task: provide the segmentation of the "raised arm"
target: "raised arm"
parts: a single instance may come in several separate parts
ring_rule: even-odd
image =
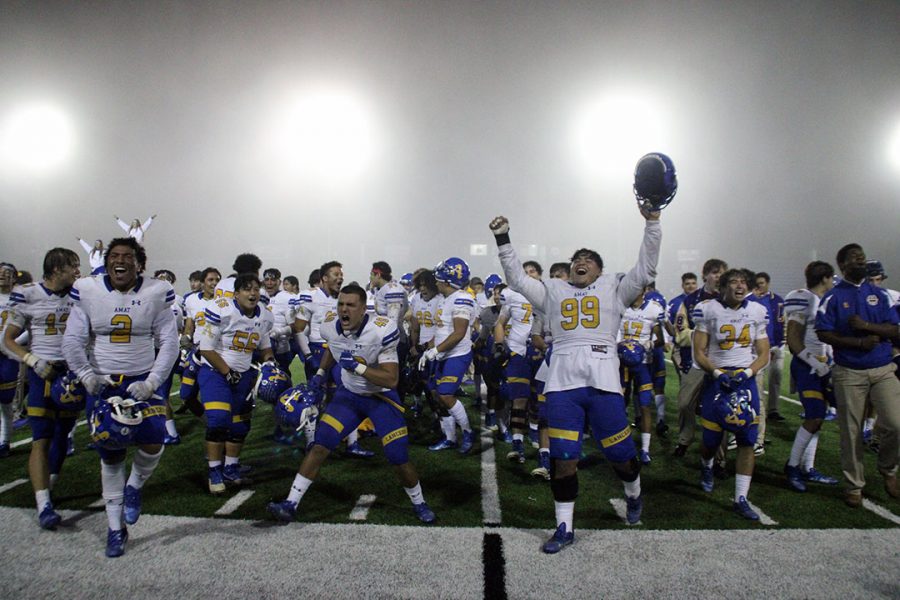
[[[662,233],[659,219],[660,211],[650,212],[643,208],[639,210],[645,219],[644,232],[637,263],[620,281],[617,288],[617,297],[624,307],[628,307],[648,284],[654,281],[656,277],[656,270],[659,258]]]
[[[547,297],[547,291],[543,283],[526,275],[521,262],[511,244],[509,236],[509,220],[502,216],[498,216],[492,220],[489,226],[495,237],[499,252],[499,256],[509,288],[522,294],[536,307],[544,308]]]

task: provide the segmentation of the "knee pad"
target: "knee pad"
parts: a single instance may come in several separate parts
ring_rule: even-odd
[[[555,501],[562,502],[574,502],[578,495],[578,480],[577,473],[569,476],[557,479],[551,475],[550,486]],[[555,470],[551,463],[551,471]]]
[[[223,443],[227,441],[229,434],[229,429],[222,427],[216,427],[212,428],[208,428],[206,432],[206,441],[216,443]]]
[[[513,408],[510,412],[510,424],[520,424],[524,427],[526,420],[527,413],[525,409],[521,409]]]
[[[629,483],[635,481],[639,476],[641,468],[641,464],[636,458],[632,458],[627,464],[627,468],[624,469],[619,466],[615,466],[614,470],[619,478],[624,482],[628,482]]]

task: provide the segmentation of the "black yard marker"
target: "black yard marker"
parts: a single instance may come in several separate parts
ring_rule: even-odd
[[[483,540],[484,597],[487,600],[505,600],[507,596],[505,585],[505,558],[504,558],[502,537],[496,533],[485,533]]]

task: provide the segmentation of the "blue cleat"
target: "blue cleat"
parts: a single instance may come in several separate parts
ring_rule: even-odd
[[[141,514],[141,490],[130,485],[126,485],[124,492],[124,520],[127,525],[135,524],[138,520]]]
[[[168,446],[175,445],[179,445],[181,442],[180,434],[179,436],[177,433],[174,435],[165,434],[163,441],[163,445]]]
[[[485,416],[485,428],[491,431],[498,431],[497,418],[496,413],[492,412],[488,412]]]
[[[475,437],[474,430],[467,431],[462,431],[462,440],[459,449],[459,453],[464,454],[468,454],[473,447]]]
[[[824,417],[824,421],[834,421],[836,418],[836,413],[837,412],[830,409],[826,412],[826,416]]]
[[[749,520],[756,521],[760,519],[759,515],[751,508],[747,500],[744,496],[740,496],[737,502],[733,502],[733,509],[735,513],[744,518]]]
[[[116,530],[108,529],[108,534],[106,552],[105,551],[107,557],[112,558],[118,557],[123,555],[125,550],[125,545],[128,539],[128,532],[127,527],[123,526],[121,530]]]
[[[507,454],[507,459],[512,461],[516,461],[521,464],[525,463],[524,445],[522,440],[512,440],[512,449]]]
[[[642,496],[634,497],[634,498],[626,496],[626,521],[632,525],[637,524],[640,520],[642,509]]]
[[[541,546],[544,553],[552,554],[557,553],[565,547],[574,543],[574,531],[570,532],[567,531],[565,523],[561,523],[556,530],[551,538]]]
[[[225,491],[224,475],[222,466],[221,465],[217,467],[210,467],[208,470],[208,487],[211,494],[216,495],[224,493]]]
[[[811,483],[817,483],[825,485],[837,485],[840,481],[833,477],[825,475],[813,468],[811,468],[807,471],[800,470],[800,477],[804,480]]]
[[[513,440],[511,432],[508,429],[502,433],[500,437],[501,441],[508,444],[512,444]]]
[[[535,477],[540,477],[547,481],[550,481],[550,457],[549,452],[539,452],[539,466],[531,471],[531,475]]]
[[[714,488],[714,476],[713,469],[705,466],[701,466],[701,479],[700,483],[702,488],[704,492],[711,493]]]
[[[789,486],[794,490],[798,492],[805,492],[807,489],[804,479],[798,466],[792,466],[788,464],[785,464],[784,470]]]
[[[235,464],[225,465],[222,472],[223,483],[240,486],[243,483],[241,467],[239,463],[233,463]]]
[[[279,502],[271,502],[267,504],[267,511],[271,514],[279,521],[284,522],[290,522],[294,520],[296,514],[297,504],[288,500],[286,500]]]
[[[429,524],[435,522],[436,516],[434,512],[429,507],[426,502],[413,505],[414,511],[419,520],[424,523]]]
[[[47,502],[44,506],[39,515],[39,524],[42,529],[49,530],[55,530],[61,521],[61,517],[54,509],[51,503]]]
[[[639,453],[639,457],[641,464],[646,466],[651,464],[651,460],[650,453],[642,449]]]
[[[367,450],[363,449],[359,444],[359,442],[355,442],[352,444],[348,444],[346,451],[346,455],[354,457],[363,458],[370,458],[374,456],[374,452]]]
[[[539,438],[539,434],[537,429],[529,429],[529,438],[531,442],[532,447],[539,450],[540,445]]]
[[[440,451],[444,450],[457,448],[457,443],[445,438],[427,448],[431,451]]]
[[[0,445],[0,458],[5,458],[9,456],[11,452],[9,443],[3,443],[1,444]]]

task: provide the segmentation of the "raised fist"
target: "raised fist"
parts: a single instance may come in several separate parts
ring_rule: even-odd
[[[493,234],[496,236],[505,234],[509,232],[509,222],[506,217],[501,216],[497,216],[490,222],[489,226]]]

